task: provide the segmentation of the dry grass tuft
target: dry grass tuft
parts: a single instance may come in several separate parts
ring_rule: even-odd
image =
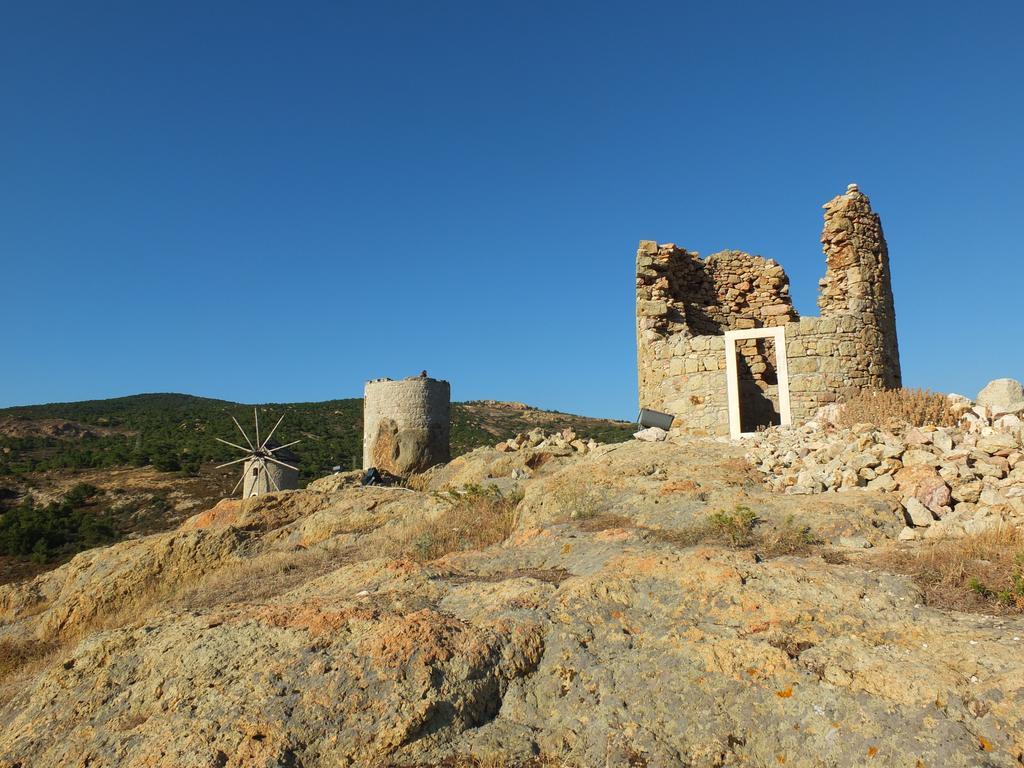
[[[196,610],[246,601],[258,601],[282,594],[306,582],[361,559],[358,548],[353,546],[330,548],[322,547],[269,553],[250,560],[235,560],[205,574],[185,588],[176,590],[172,594],[156,595],[150,603],[162,610],[168,607],[184,610]]]
[[[722,472],[722,479],[727,485],[740,487],[759,486],[763,484],[763,474],[745,458],[732,457],[724,459],[718,462],[718,467]]]
[[[879,427],[885,427],[896,424],[906,424],[919,427],[928,425],[941,426],[956,426],[958,420],[951,407],[951,403],[945,395],[921,389],[893,389],[889,390],[863,392],[847,401],[840,415],[840,426],[851,426],[860,423],[867,423]]]
[[[888,570],[909,575],[922,590],[929,605],[956,610],[993,613],[1024,613],[1024,531],[1007,525],[956,539],[940,539],[913,549],[902,549],[885,552],[873,559],[876,564]]]
[[[32,638],[23,640],[5,639],[0,641],[0,679],[4,678],[13,673],[50,654],[56,648],[55,644]]]
[[[33,676],[55,659],[61,648],[57,643],[41,641],[34,637],[22,640],[6,639],[0,641],[0,705],[5,704],[13,698],[23,686],[24,682]]]
[[[739,548],[752,546],[757,538],[754,529],[758,522],[757,515],[746,506],[736,506],[732,513],[721,510],[712,513],[707,524],[710,539],[716,539],[732,547]]]
[[[563,478],[559,485],[550,491],[550,496],[564,517],[571,520],[582,520],[595,517],[601,514],[601,510],[607,506],[607,490],[594,484],[575,474]]]
[[[807,555],[819,548],[823,542],[814,535],[809,527],[796,524],[792,517],[787,517],[782,523],[772,530],[761,533],[757,547],[761,555],[766,558],[785,556]]]
[[[685,548],[702,544],[710,544],[739,549],[755,549],[763,558],[769,558],[790,555],[806,555],[817,549],[823,543],[813,535],[809,528],[797,525],[791,517],[772,528],[767,528],[752,510],[744,506],[736,506],[732,512],[722,510],[714,512],[705,522],[678,529],[646,529],[653,537],[677,547]]]
[[[449,506],[436,518],[421,520],[410,526],[402,536],[389,542],[384,548],[385,556],[408,558],[423,562],[433,560],[451,552],[482,549],[507,539],[515,528],[518,517],[517,508],[522,496],[518,493],[505,495],[495,486],[466,485],[463,489],[438,495]]]
[[[588,532],[598,532],[611,529],[620,528],[631,528],[635,527],[635,521],[628,517],[616,514],[606,513],[583,518],[578,521],[578,528],[583,531]]]
[[[433,477],[437,470],[436,467],[422,473],[414,474],[404,480],[403,486],[412,490],[422,492],[426,492]]]

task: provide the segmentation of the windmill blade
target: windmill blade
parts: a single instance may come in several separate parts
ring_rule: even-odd
[[[233,496],[237,491],[239,487],[245,479],[245,473],[243,472],[238,481],[233,488],[229,496]]]
[[[266,461],[264,459],[263,464],[263,470],[270,483],[272,483],[276,491],[280,492],[281,490],[273,476],[270,472],[266,465]]]
[[[272,456],[267,456],[266,460],[287,468],[291,469],[295,471],[299,471],[298,468],[283,462],[279,460]]]
[[[272,437],[274,433],[283,420],[284,415],[282,415],[266,438],[264,440],[260,446],[261,449],[265,449],[267,445]]]
[[[256,450],[252,442],[248,437],[244,430],[240,424],[234,416],[229,414],[232,420],[236,426],[243,435],[246,441],[249,446],[250,450]]]
[[[247,456],[216,466],[216,468],[222,468],[226,467],[242,462],[250,460],[251,456]]]
[[[291,446],[301,442],[301,440],[296,440],[289,443],[270,449],[268,449],[268,453],[272,454],[275,452]]]
[[[260,444],[259,431],[258,412],[258,408],[254,407],[255,426],[256,444]]]
[[[241,450],[247,454],[252,453],[254,449],[250,448],[248,449],[236,444],[222,439],[218,437],[213,438],[220,442]]]

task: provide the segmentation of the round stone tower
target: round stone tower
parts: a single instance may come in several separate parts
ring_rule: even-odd
[[[448,382],[421,375],[402,380],[378,379],[366,383],[364,394],[363,469],[374,467],[402,476],[421,471],[450,459],[450,386]]]

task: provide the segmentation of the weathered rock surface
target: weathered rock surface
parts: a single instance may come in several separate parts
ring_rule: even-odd
[[[187,523],[182,530],[90,552],[30,583],[0,589],[3,635],[65,638],[48,658],[9,682],[0,713],[0,766],[160,767],[538,765],[593,766],[1019,766],[1024,747],[1024,619],[954,614],[922,606],[922,594],[905,578],[813,557],[759,558],[756,552],[677,544],[666,534],[740,505],[754,510],[764,526],[807,523],[817,535],[852,549],[894,541],[904,528],[901,509],[865,490],[797,497],[767,490],[734,446],[694,440],[683,444],[633,442],[548,458],[516,481],[524,492],[517,531],[503,544],[426,563],[380,558],[380,544],[444,508],[436,493],[390,488],[348,488],[344,477],[324,478],[311,490],[278,494]],[[509,456],[526,452],[477,451],[450,471],[430,474],[439,489],[464,477],[486,477]],[[156,581],[164,592],[147,610],[116,617]]]

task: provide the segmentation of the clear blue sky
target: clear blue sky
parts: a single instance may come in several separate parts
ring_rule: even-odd
[[[825,268],[820,248],[821,204],[856,181],[881,215],[890,247],[905,384],[973,395],[990,377],[1024,377],[1021,220],[1024,207],[1024,5],[1018,2],[853,3],[267,2],[35,1],[6,4],[0,29],[0,250],[4,330],[0,370],[0,406],[172,390],[242,401],[297,401],[359,396],[365,378],[428,372],[451,380],[454,399],[510,399],[584,414],[631,417],[635,414],[634,257],[639,239],[674,242],[704,254],[733,247],[780,260],[789,272],[798,310],[814,315],[817,283]]]

